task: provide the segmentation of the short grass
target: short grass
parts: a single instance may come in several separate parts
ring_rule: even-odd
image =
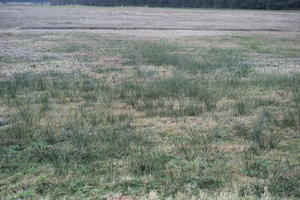
[[[5,75],[0,82],[0,117],[7,119],[7,123],[0,125],[0,196],[4,199],[38,199],[42,198],[59,199],[104,199],[116,197],[143,199],[159,198],[164,199],[189,199],[193,197],[207,199],[300,198],[299,172],[300,84],[300,74],[275,74],[258,72],[255,65],[245,50],[261,52],[247,46],[228,50],[220,47],[203,47],[182,42],[152,41],[136,41],[80,34],[63,35],[65,41],[62,43],[60,35],[50,35],[32,38],[38,44],[48,43],[47,49],[37,49],[41,52],[58,53],[71,60],[68,64],[78,65],[84,67],[69,72],[41,70],[46,64],[54,63],[56,58],[33,62],[35,66],[30,72]],[[242,42],[253,43],[257,39],[241,38]],[[7,60],[2,59],[0,64],[7,64]],[[81,42],[75,44],[74,38]]]

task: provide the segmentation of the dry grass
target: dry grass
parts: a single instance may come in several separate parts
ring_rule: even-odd
[[[299,171],[300,83],[298,59],[299,39],[295,34],[284,33],[267,38],[263,33],[210,37],[183,37],[168,40],[163,36],[148,38],[127,37],[120,31],[121,37],[79,31],[69,32],[43,32],[19,31],[12,33],[7,30],[1,33],[0,66],[1,70],[0,85],[0,117],[8,121],[0,126],[0,196],[4,199],[71,199],[213,199],[288,199],[299,198]],[[160,9],[136,8],[120,8],[116,9],[90,8],[96,14],[120,13],[128,18],[134,18],[141,15],[155,24],[153,13],[162,13]],[[89,9],[80,7],[74,8],[29,8],[20,7],[23,16],[32,11],[33,18],[43,12],[40,19],[31,21],[33,25],[39,25],[47,12],[79,12],[79,16]],[[165,9],[168,14],[190,17],[202,12],[216,20],[215,26],[223,21],[211,10],[187,10]],[[274,16],[292,21],[297,13],[246,11],[245,15]],[[6,27],[27,26],[27,22],[14,21]],[[293,62],[293,71],[284,71],[291,63],[282,63],[277,60]],[[277,73],[271,73],[272,62],[276,64]],[[9,13],[15,8],[7,7],[0,10]],[[231,16],[229,11],[219,11],[227,16]],[[58,20],[50,16],[48,23]],[[178,17],[163,20],[182,20]],[[183,21],[181,25],[194,25]],[[243,10],[234,12],[243,15]],[[9,22],[1,18],[2,24]],[[20,16],[7,15],[6,18]],[[233,25],[223,24],[229,28]],[[280,21],[275,26],[281,26]]]

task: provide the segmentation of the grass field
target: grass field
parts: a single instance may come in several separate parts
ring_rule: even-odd
[[[300,199],[300,40],[299,27],[294,27],[300,17],[300,12],[232,11],[246,18],[231,17],[229,10],[210,10],[166,9],[171,15],[196,16],[202,12],[204,20],[190,25],[188,19],[165,19],[160,23],[153,13],[163,13],[165,9],[141,8],[110,8],[56,7],[20,7],[0,7],[1,24],[0,35],[0,199],[106,199],[115,200],[152,199]],[[277,23],[265,25],[260,21],[249,21],[254,29],[249,31],[243,20],[252,15],[267,22],[273,16]],[[112,21],[104,20],[111,11],[128,17],[117,22],[115,14]],[[229,30],[217,30],[218,24],[227,19],[232,19],[231,24],[223,25]],[[136,30],[132,30],[136,15],[144,16],[147,21],[137,21]],[[154,28],[169,21],[169,31]],[[67,20],[64,16],[59,22],[56,11],[65,15],[70,12]],[[102,29],[108,26],[117,26],[125,29]],[[82,21],[76,19],[76,12],[85,17]],[[49,16],[38,16],[45,11]],[[31,12],[31,21],[25,21]],[[216,21],[205,22],[208,18]]]

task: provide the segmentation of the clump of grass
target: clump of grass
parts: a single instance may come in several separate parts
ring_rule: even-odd
[[[38,110],[35,108],[31,108],[27,106],[23,107],[17,109],[19,109],[17,114],[12,117],[13,124],[12,122],[7,128],[4,134],[1,135],[2,140],[5,146],[6,145],[21,145],[25,144],[29,142],[35,138],[35,132],[37,129],[35,122],[38,118]]]
[[[239,188],[239,198],[243,198],[244,197],[245,199],[250,198],[255,198],[253,199],[260,198],[272,198],[272,194],[271,196],[268,190],[267,191],[268,186],[266,183],[259,181],[252,181],[250,184],[244,185]]]
[[[156,151],[152,152],[146,149],[144,149],[138,148],[130,158],[130,164],[129,166],[131,171],[135,174],[139,174],[143,175],[145,174],[149,175],[150,174],[162,175],[164,174],[163,170],[165,169],[166,164],[170,159],[171,161],[171,157],[165,154],[161,151]]]
[[[248,175],[253,176],[251,175],[255,175],[258,177],[263,179],[252,182],[246,187],[240,187],[240,195],[243,196],[250,194],[254,195],[260,198],[267,195],[268,196],[282,198],[297,198],[300,196],[299,185],[299,173],[297,170],[297,166],[292,165],[287,162],[276,163],[273,167],[270,162],[268,166],[264,166],[268,163],[261,159],[251,162],[255,168],[253,168],[249,171],[244,171]],[[263,167],[263,170],[258,170],[258,169]]]
[[[244,124],[240,122],[238,123],[233,127],[234,129],[235,130],[236,130],[238,135],[243,137],[246,138],[248,137],[249,131],[248,127]]]
[[[299,198],[300,196],[300,184],[299,182],[300,174],[297,166],[290,165],[289,163],[285,163],[282,167],[282,164],[277,167],[271,171],[272,175],[270,178],[269,189],[272,194],[277,195],[281,197],[290,197]]]
[[[293,98],[294,106],[291,106],[293,107],[287,109],[283,114],[283,117],[280,119],[275,119],[277,124],[282,127],[293,127],[297,129],[300,125],[300,98],[299,91],[296,89],[293,93]]]
[[[174,76],[176,77],[164,78],[160,78],[149,82],[139,83],[131,82],[127,82],[116,88],[114,93],[118,98],[123,99],[129,104],[138,110],[147,112],[151,115],[156,114],[160,115],[175,116],[191,116],[201,114],[205,110],[210,111],[215,107],[216,99],[214,95],[212,90],[203,86],[203,84],[206,82],[202,80],[192,79],[182,76]],[[175,99],[179,100],[179,105],[175,106],[171,99]],[[202,102],[204,106],[203,106],[197,102]],[[186,101],[187,98],[193,101]]]
[[[234,107],[236,111],[236,114],[239,115],[246,115],[249,111],[249,105],[244,101],[239,101],[235,103]]]
[[[209,152],[213,151],[213,137],[214,136],[209,133],[201,132],[199,130],[192,128],[187,134],[186,138],[177,139],[174,143],[174,147],[178,154],[182,156],[184,159],[189,160],[193,160],[197,158],[197,156],[202,155],[202,152]]]
[[[249,138],[253,143],[253,144],[258,146],[260,148],[265,149],[269,147],[270,148],[276,148],[279,144],[282,138],[280,134],[274,130],[268,130],[270,125],[272,122],[272,118],[271,114],[265,111],[260,115],[260,116],[256,122],[254,124],[250,132],[249,133]]]
[[[40,100],[41,106],[42,113],[43,112],[48,111],[50,108],[50,98],[48,92],[43,95],[42,96]]]
[[[268,168],[267,170],[268,165],[268,161],[257,156],[255,154],[253,151],[254,150],[248,150],[243,152],[242,161],[244,166],[243,173],[248,176],[262,177],[266,177],[268,174]]]

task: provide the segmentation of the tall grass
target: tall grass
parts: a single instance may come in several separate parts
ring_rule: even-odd
[[[214,93],[214,88],[205,87],[207,84],[205,80],[195,79],[178,75],[170,78],[161,78],[151,81],[142,83],[140,82],[127,82],[115,88],[114,94],[118,96],[118,98],[123,99],[129,104],[138,110],[146,112],[151,115],[183,116],[187,115],[191,116],[201,114],[205,110],[211,110],[215,105],[217,97]],[[175,99],[178,103],[176,105]]]
[[[178,46],[169,44],[162,41],[158,42],[142,42],[134,42],[123,52],[123,56],[127,59],[127,64],[136,65],[149,64],[159,66],[172,66],[176,67],[181,70],[188,70],[194,72],[204,72],[206,73],[215,71],[219,69],[224,69],[230,71],[235,71],[239,77],[243,77],[247,75],[250,71],[249,65],[243,60],[237,51],[220,49],[216,48],[212,49],[203,49],[203,54],[197,55],[202,57],[202,61],[198,61],[195,59],[195,55],[189,52],[183,53],[181,52],[183,47]],[[196,48],[195,51],[199,51]]]
[[[126,191],[126,187],[145,187],[145,185],[135,186],[136,182],[140,185],[143,176],[151,176],[155,178],[149,180],[149,189],[159,189],[162,195],[169,195],[179,190],[185,191],[184,185],[189,184],[204,189],[213,189],[222,186],[225,178],[219,172],[223,168],[210,165],[200,171],[187,171],[186,166],[193,170],[201,167],[203,161],[194,163],[183,150],[170,152],[158,147],[154,139],[146,131],[139,131],[132,124],[132,118],[129,114],[115,113],[105,107],[111,104],[98,97],[92,102],[82,97],[92,92],[98,95],[107,95],[107,88],[101,88],[101,82],[77,74],[60,76],[50,73],[46,75],[33,75],[29,74],[19,75],[8,81],[2,83],[5,87],[1,90],[5,97],[11,94],[7,89],[11,83],[16,89],[16,96],[10,98],[22,99],[22,103],[9,105],[18,109],[12,116],[14,121],[7,126],[1,136],[1,161],[6,163],[0,171],[11,174],[15,171],[21,171],[32,163],[40,163],[40,165],[50,165],[55,171],[55,177],[67,177],[69,173],[87,170],[89,175],[100,172],[105,173],[104,177],[108,179],[125,174],[132,176],[134,180],[118,184],[117,188]],[[177,91],[183,95],[192,96],[200,100],[207,98],[196,93],[181,91],[180,84],[172,89],[171,84],[163,87],[155,86],[158,91],[153,90],[145,93],[138,89],[147,98],[154,99],[161,96],[170,97],[176,96]],[[193,145],[189,151],[195,151],[195,156],[205,155],[209,151],[205,139],[197,139],[197,135],[191,135],[190,141]],[[34,189],[33,194],[37,191],[41,194],[47,194],[48,187],[39,187]],[[223,160],[218,161],[218,151],[213,158],[206,162],[223,162]],[[106,165],[101,165],[105,162],[110,162],[118,167],[111,169]],[[67,112],[58,110],[62,105],[59,99],[65,99],[62,107],[67,107]],[[207,173],[219,173],[218,177],[203,175]],[[81,103],[74,107],[73,99],[79,99]],[[108,184],[103,185],[108,189],[114,189]],[[201,149],[195,150],[197,145],[203,145]],[[8,159],[5,155],[17,155]],[[195,112],[192,107],[190,111],[179,111],[182,112]],[[29,163],[25,167],[20,163]],[[19,150],[10,151],[15,148]],[[187,178],[186,172],[190,174]],[[59,120],[55,119],[59,115]],[[178,182],[174,185],[170,183]]]
[[[0,195],[14,199],[31,198],[101,198],[106,195],[118,193],[139,198],[154,191],[163,199],[182,195],[187,198],[205,193],[215,197],[221,191],[241,181],[240,194],[228,195],[236,199],[243,198],[260,198],[269,192],[271,197],[298,197],[298,177],[295,154],[297,147],[296,134],[299,128],[299,74],[287,75],[262,74],[254,71],[238,50],[187,48],[175,44],[152,42],[130,42],[115,53],[126,59],[126,64],[135,65],[128,70],[113,68],[106,70],[91,69],[98,74],[66,73],[49,72],[41,74],[35,73],[16,74],[8,79],[0,81],[0,109],[5,111],[9,122],[0,126],[0,172],[1,176]],[[70,45],[55,51],[72,53],[80,51],[90,51],[90,47]],[[283,154],[292,163],[276,167]],[[166,74],[155,70],[156,65],[171,70]],[[153,65],[150,72],[144,69],[141,65]],[[244,187],[254,191],[249,195]],[[242,147],[247,149],[241,154]],[[252,180],[259,182],[251,185]]]
[[[269,147],[270,148],[276,148],[279,144],[282,138],[280,134],[275,131],[269,130],[267,130],[271,127],[272,123],[272,117],[269,112],[264,111],[259,117],[255,123],[254,124],[253,128],[251,129],[249,137],[252,142],[259,147],[264,149]]]

